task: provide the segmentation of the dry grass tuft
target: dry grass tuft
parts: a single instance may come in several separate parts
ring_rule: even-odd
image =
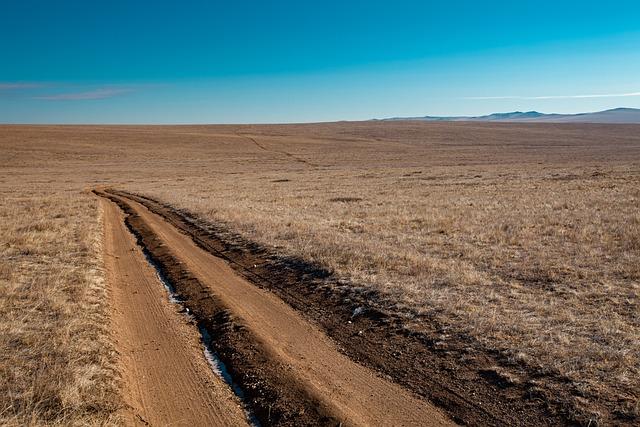
[[[74,192],[51,194],[22,187],[20,192],[4,192],[0,206],[0,355],[0,425],[94,425],[117,424],[118,399],[112,351],[110,346],[105,291],[101,268],[101,233],[97,203],[87,196]]]
[[[485,375],[502,383],[519,382],[530,385],[530,393],[543,399],[561,397],[579,421],[638,423],[640,387],[640,126],[440,123],[362,123],[268,126],[95,127],[3,127],[0,141],[5,177],[0,176],[0,185],[10,189],[2,206],[1,237],[10,236],[14,244],[2,246],[2,338],[3,371],[13,375],[2,391],[11,406],[3,414],[26,420],[33,414],[61,414],[60,409],[77,407],[81,416],[93,396],[104,396],[102,408],[109,408],[109,391],[85,393],[94,382],[66,387],[73,366],[94,366],[99,379],[109,363],[89,363],[107,354],[68,337],[89,334],[73,321],[84,309],[101,319],[102,308],[88,302],[101,291],[76,284],[99,285],[90,272],[98,269],[92,250],[97,221],[89,202],[74,195],[87,185],[106,184],[154,196],[213,222],[219,222],[283,254],[302,257],[331,269],[349,285],[378,291],[383,299],[371,303],[403,317],[407,328],[420,331],[437,326],[438,344],[443,350],[471,337],[477,351],[502,355],[505,366],[487,366]],[[42,188],[72,188],[77,192],[46,198],[21,183]],[[58,360],[41,387],[35,373]],[[57,205],[65,200],[77,208],[71,212]]]
[[[406,170],[376,170],[363,181],[361,172],[286,173],[296,188],[269,185],[270,180],[247,175],[233,183],[223,178],[212,181],[193,179],[188,186],[174,185],[158,188],[130,186],[180,207],[184,207],[209,221],[226,224],[249,239],[276,248],[284,255],[295,255],[321,264],[352,283],[382,292],[384,300],[371,302],[385,310],[404,314],[407,327],[419,331],[433,321],[445,326],[441,334],[441,346],[461,335],[471,335],[486,351],[496,351],[515,364],[527,366],[531,373],[565,378],[570,382],[577,406],[590,407],[604,396],[612,396],[619,411],[632,415],[639,402],[640,364],[640,252],[637,248],[640,211],[640,170],[609,170],[605,176],[592,177],[592,169],[577,170],[573,180],[555,180],[552,173],[530,167],[521,171],[482,167],[483,180],[475,178],[479,168],[470,173],[462,169],[439,170],[428,180],[405,179]],[[347,196],[332,197],[356,187],[367,198],[356,203],[329,203],[325,200],[353,200]]]

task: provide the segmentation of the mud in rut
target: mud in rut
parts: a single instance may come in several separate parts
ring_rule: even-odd
[[[169,299],[153,267],[148,263],[134,238],[124,224],[124,218],[119,208],[110,202],[103,200],[105,237],[105,265],[109,287],[109,299],[115,347],[119,355],[119,364],[122,377],[121,390],[123,400],[127,406],[122,412],[126,425],[221,425],[238,426],[247,425],[247,418],[238,399],[220,377],[215,375],[206,361],[196,328],[188,324],[187,319]]]
[[[378,297],[369,293],[359,294],[347,286],[341,286],[327,271],[298,259],[284,259],[271,253],[265,248],[244,240],[225,229],[200,221],[190,214],[141,195],[115,191],[114,193],[138,202],[189,236],[203,249],[225,260],[240,275],[254,284],[272,292],[323,330],[337,345],[338,349],[352,359],[431,401],[441,408],[457,423],[472,425],[564,425],[581,424],[563,404],[563,396],[550,394],[539,395],[528,383],[516,384],[506,382],[493,369],[501,364],[500,355],[475,352],[469,338],[461,337],[454,347],[440,348],[430,334],[417,334],[403,328],[401,320],[374,309],[364,309],[367,300]]]
[[[159,216],[126,195],[96,191],[98,195],[109,198],[124,211],[126,224],[175,289],[177,295],[199,324],[211,334],[210,346],[226,365],[233,379],[242,389],[246,400],[259,422],[265,425],[452,425],[445,415],[431,404],[369,369],[354,362],[339,351],[323,332],[272,293],[250,283],[231,268],[227,262],[196,245],[192,239]]]

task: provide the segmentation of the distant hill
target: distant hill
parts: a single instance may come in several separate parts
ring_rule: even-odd
[[[412,117],[402,117],[382,119],[386,121],[407,120],[432,121],[463,121],[486,122],[533,122],[556,123],[622,123],[640,124],[640,109],[626,108],[617,108],[609,110],[598,112],[574,114],[547,114],[534,111],[524,112],[495,113],[483,116],[460,116],[442,117],[434,116]]]

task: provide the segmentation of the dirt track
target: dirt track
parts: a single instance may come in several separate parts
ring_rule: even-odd
[[[151,240],[142,240],[150,251],[158,250],[182,269],[179,278],[190,274],[192,281],[206,288],[186,297],[194,303],[196,317],[224,318],[222,340],[229,342],[234,356],[246,354],[254,368],[251,374],[266,388],[277,386],[275,408],[290,405],[280,423],[293,424],[333,423],[347,425],[451,425],[450,421],[434,406],[351,360],[337,350],[334,344],[322,332],[274,295],[251,284],[231,269],[226,262],[205,251],[163,219],[135,201],[110,195],[137,220],[137,231]],[[120,345],[126,370],[125,378],[132,405],[147,414],[145,419],[154,424],[152,417],[181,415],[179,421],[191,416],[192,424],[238,425],[244,421],[240,407],[224,383],[209,371],[194,334],[189,335],[184,322],[161,294],[164,290],[140,252],[134,247],[134,240],[123,225],[123,218],[115,204],[104,202],[108,240],[106,249],[120,257],[111,260],[109,279],[115,283],[134,283],[142,288],[124,294],[123,286],[115,285],[114,300],[117,307],[115,327],[123,330]],[[267,415],[258,409],[255,414],[266,424],[271,423],[271,410]],[[163,373],[159,376],[144,372],[150,364]],[[218,311],[209,312],[206,304],[218,306]],[[165,424],[171,418],[156,418],[158,423]],[[257,385],[251,396],[261,395]],[[243,373],[236,360],[235,369]]]
[[[126,412],[126,418],[129,424],[173,425],[247,425],[244,414],[236,397],[222,379],[214,375],[205,358],[196,330],[187,324],[186,319],[169,300],[167,294],[153,268],[148,264],[130,232],[125,228],[123,215],[116,205],[103,199],[105,235],[105,262],[113,309],[112,315],[117,349],[121,357],[124,399],[130,407]]]

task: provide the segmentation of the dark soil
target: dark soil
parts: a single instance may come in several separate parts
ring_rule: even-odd
[[[264,351],[250,332],[245,328],[240,320],[236,318],[178,261],[168,248],[122,198],[106,193],[95,191],[97,195],[108,198],[117,204],[126,214],[125,222],[130,231],[136,236],[138,243],[164,276],[175,289],[177,297],[181,300],[181,304],[190,311],[200,327],[205,329],[214,339],[209,343],[226,366],[235,383],[242,389],[245,398],[257,420],[264,426],[315,426],[319,425],[336,426],[340,424],[338,420],[333,418],[317,401],[298,385],[295,379],[287,375],[287,368]]]
[[[567,382],[562,378],[556,378],[552,375],[527,370],[506,360],[499,352],[482,351],[470,336],[458,335],[444,343],[440,338],[444,330],[440,325],[425,318],[425,331],[419,333],[405,328],[402,317],[374,304],[382,298],[374,292],[356,285],[339,281],[325,268],[294,258],[284,258],[255,243],[246,241],[223,227],[205,223],[192,215],[144,196],[114,190],[113,193],[139,202],[191,237],[200,247],[228,261],[235,270],[249,281],[274,293],[324,330],[336,343],[339,350],[357,362],[375,370],[406,388],[424,397],[445,410],[454,421],[462,425],[527,426],[554,425],[588,425],[590,420],[573,411],[567,403],[570,396],[557,395],[552,391],[563,389],[553,384]],[[514,380],[524,376],[524,381]]]

